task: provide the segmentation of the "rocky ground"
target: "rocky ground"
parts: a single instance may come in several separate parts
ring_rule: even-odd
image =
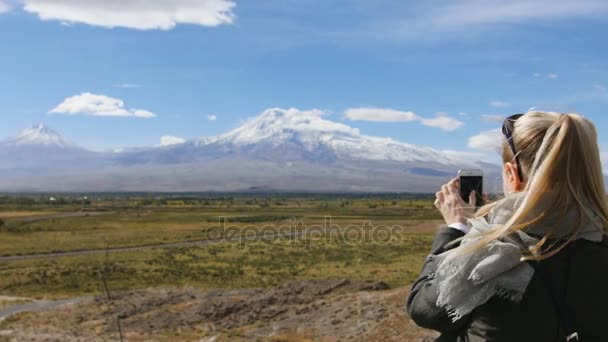
[[[117,293],[110,300],[101,297],[85,300],[77,304],[65,305],[49,311],[22,313],[8,318],[0,324],[0,341],[99,341],[120,340],[121,331],[125,341],[321,341],[432,341],[436,335],[432,332],[416,328],[403,310],[410,288],[389,289],[383,282],[340,279],[293,281],[274,288],[229,290],[205,290],[190,288],[168,289],[154,289]]]

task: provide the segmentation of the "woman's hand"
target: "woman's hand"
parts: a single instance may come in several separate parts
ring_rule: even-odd
[[[473,217],[476,208],[475,204],[477,194],[473,190],[469,197],[469,202],[467,203],[460,197],[460,190],[459,177],[453,179],[448,183],[442,186],[441,190],[436,193],[436,198],[434,205],[438,208],[447,224],[460,223],[466,224],[466,219]]]

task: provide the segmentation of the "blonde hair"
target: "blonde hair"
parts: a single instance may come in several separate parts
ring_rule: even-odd
[[[608,225],[608,206],[605,196],[604,182],[595,126],[591,121],[577,114],[561,114],[550,112],[531,111],[527,113],[515,121],[512,134],[525,184],[524,193],[513,215],[507,222],[485,234],[478,241],[463,249],[463,253],[474,251],[490,242],[542,221],[547,214],[539,208],[556,212],[564,218],[567,212],[574,209],[579,221],[565,237],[566,241],[556,248],[554,243],[547,248],[543,247],[556,231],[550,230],[531,250],[531,254],[526,259],[545,259],[557,253],[575,238],[580,229],[591,221],[606,233]],[[502,147],[503,162],[509,162],[515,158],[505,138]],[[483,207],[476,213],[477,217],[486,216],[500,201]],[[546,207],[547,197],[542,195],[550,192],[554,195]]]

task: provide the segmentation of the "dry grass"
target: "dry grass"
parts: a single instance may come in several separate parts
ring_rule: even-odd
[[[18,305],[30,302],[33,300],[29,298],[18,297],[2,296],[0,296],[0,310],[2,310],[6,308],[11,306]]]
[[[324,227],[326,215],[332,217],[332,226],[338,232],[344,232],[354,226],[362,226],[367,222],[375,229],[382,227],[393,227],[395,234],[390,240],[379,243],[368,239],[346,240],[313,236],[306,239],[272,239],[268,241],[223,243],[196,247],[164,249],[148,249],[136,252],[117,252],[111,254],[108,280],[112,290],[122,290],[152,286],[185,285],[228,288],[273,286],[290,279],[316,279],[330,276],[363,279],[380,279],[394,286],[402,286],[412,281],[417,274],[439,222],[431,213],[432,203],[426,200],[358,199],[299,199],[259,200],[243,199],[220,200],[203,205],[193,206],[177,203],[156,206],[122,203],[120,207],[115,203],[98,204],[95,211],[112,210],[110,214],[99,216],[64,217],[32,222],[7,221],[0,229],[0,254],[9,255],[144,245],[207,239],[206,230],[218,226],[218,216],[226,217],[229,225],[242,229],[251,226],[282,227],[295,225],[288,218],[296,218],[306,226]],[[15,295],[52,298],[102,293],[101,275],[106,271],[103,252],[98,254],[43,259],[0,262],[0,293]],[[69,207],[56,207],[64,213]],[[33,211],[24,207],[24,213]]]
[[[50,211],[0,211],[0,219],[26,218],[33,217],[43,216],[55,214],[58,212]]]

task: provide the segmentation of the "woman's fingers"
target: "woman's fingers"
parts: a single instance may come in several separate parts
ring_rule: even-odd
[[[436,195],[436,199],[434,203],[435,207],[439,208],[441,202],[443,202],[444,198],[443,192],[442,191],[438,191],[435,195]]]
[[[451,179],[448,184],[455,186],[459,185],[459,179],[460,178],[456,177],[452,179]]]
[[[474,190],[470,192],[469,199],[469,205],[473,207],[477,206],[476,205],[476,199],[477,195],[475,191]]]
[[[460,198],[459,182],[459,178],[457,177],[452,179],[447,183],[441,186],[441,190],[436,193],[436,198],[440,201],[438,202],[443,202],[447,200],[449,198],[456,197]]]
[[[442,215],[446,223],[450,224],[457,222],[465,223],[467,218],[472,216],[477,194],[473,194],[468,200],[471,205],[461,198],[460,191],[460,182],[458,176],[457,178],[452,179],[441,187],[441,190],[436,193],[436,199],[434,203],[435,207],[437,207]]]
[[[440,192],[437,193],[436,194],[436,198],[441,192],[442,196],[441,201],[448,201],[449,198],[451,202],[455,201],[464,204],[464,201],[460,198],[459,179],[458,177],[452,179],[447,183],[442,186]]]
[[[453,194],[459,192],[459,178],[455,178],[451,180],[450,180],[447,185],[447,188],[450,194]]]
[[[447,198],[451,195],[450,194],[449,186],[446,184],[442,186],[441,190],[443,198]]]

